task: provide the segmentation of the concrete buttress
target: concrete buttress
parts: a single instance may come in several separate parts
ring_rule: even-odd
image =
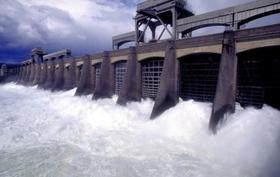
[[[31,71],[31,63],[28,63],[26,67],[26,73],[24,78],[23,85],[27,85],[28,83]]]
[[[118,98],[117,103],[121,105],[126,105],[127,102],[134,101],[140,101],[141,99],[141,79],[140,68],[141,68],[140,64],[137,60],[136,49],[135,47],[130,47],[129,51],[127,67],[126,71],[123,85],[120,91],[119,97]]]
[[[54,82],[52,86],[52,91],[56,91],[63,90],[64,84],[64,63],[63,56],[56,58],[55,72],[54,77]]]
[[[112,73],[113,75],[112,69],[113,69],[111,64],[110,61],[109,53],[108,52],[104,52],[103,55],[103,60],[101,66],[100,76],[98,84],[96,85],[93,97],[94,100],[99,99],[105,98],[109,98],[112,96],[113,92],[113,82]]]
[[[235,46],[234,31],[225,31],[223,41],[221,61],[219,71],[218,80],[215,97],[213,105],[212,112],[209,124],[209,127],[215,134],[218,123],[223,120],[224,114],[229,113],[233,113],[235,110],[236,88],[237,66],[237,62]]]
[[[33,60],[31,64],[30,62],[30,75],[28,81],[28,85],[32,85],[35,77],[35,63]]]
[[[38,83],[39,88],[42,88],[47,78],[47,61],[44,61],[41,65],[42,69],[41,67],[41,70]]]
[[[176,50],[175,41],[171,40],[167,42],[167,44],[165,52],[165,57],[163,69],[163,72],[161,76],[160,85],[152,112],[151,117],[149,118],[153,119],[160,115],[161,114],[168,109],[174,106],[178,103],[179,98],[178,97],[178,61],[176,58]]]
[[[45,89],[51,89],[53,85],[54,81],[54,77],[55,65],[55,61],[54,63],[55,58],[52,58],[48,60],[47,71],[47,78],[45,83],[43,87]]]
[[[23,68],[22,64],[19,68],[19,73],[17,81],[17,84],[20,82],[23,74]]]
[[[71,56],[69,56],[68,59],[64,60],[66,61],[66,60],[70,61],[70,65],[65,68],[64,69],[64,90],[70,90],[76,87],[76,63],[75,59]]]
[[[80,79],[79,80],[78,86],[75,94],[76,96],[87,95],[91,94],[93,91],[93,84],[92,79],[93,81],[91,70],[92,69],[90,56],[89,55],[85,55],[83,58],[83,66]]]

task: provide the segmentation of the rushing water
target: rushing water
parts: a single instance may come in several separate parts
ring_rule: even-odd
[[[238,106],[237,112],[228,118],[216,135],[212,135],[208,129],[208,122],[211,110],[211,104],[191,101],[182,101],[175,107],[167,111],[155,121],[148,120],[154,102],[150,100],[144,100],[140,103],[131,103],[126,107],[115,105],[116,98],[92,101],[91,96],[85,97],[73,97],[75,90],[54,93],[37,89],[36,87],[26,87],[13,84],[0,85],[0,176],[41,177],[47,176],[51,177],[62,176],[70,177],[79,176],[105,177],[109,176],[126,177],[248,177],[279,176],[280,122],[280,112],[268,106],[260,110],[249,108],[243,109]]]

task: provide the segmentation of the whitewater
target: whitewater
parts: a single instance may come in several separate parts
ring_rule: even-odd
[[[65,92],[57,92],[53,93],[32,87],[26,87],[11,83],[0,86],[0,177],[7,177],[19,176],[24,177],[74,177],[78,176],[107,177],[275,177],[279,177],[280,151],[280,111],[266,105],[261,109],[256,109],[251,107],[244,109],[237,105],[236,114],[228,115],[215,136],[208,130],[208,125],[212,104],[193,101],[182,101],[175,107],[168,110],[158,118],[152,121],[149,118],[154,102],[149,99],[130,103],[125,107],[116,105],[117,96],[110,99],[104,99],[95,101],[91,99],[92,95],[81,97],[74,97],[75,89]]]

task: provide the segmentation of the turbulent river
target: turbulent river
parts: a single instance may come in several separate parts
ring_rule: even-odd
[[[124,107],[115,104],[117,98],[92,101],[91,96],[83,97],[74,97],[75,90],[54,93],[37,89],[36,87],[26,87],[12,84],[0,85],[0,177],[7,177],[17,176],[24,177],[74,177],[78,176],[107,177],[270,177],[279,176],[280,152],[280,112],[266,105],[260,110],[252,108],[243,109],[239,105],[235,114],[228,116],[227,120],[219,129],[217,135],[212,135],[208,129],[208,123],[211,110],[211,104],[192,101],[182,101],[175,107],[167,111],[157,119],[152,121],[148,119],[154,102],[150,100],[144,100],[140,103],[131,103]]]

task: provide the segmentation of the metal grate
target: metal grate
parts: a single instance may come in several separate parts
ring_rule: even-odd
[[[213,102],[216,90],[217,81],[218,77],[220,61],[220,55],[212,54],[204,54],[200,55],[194,55],[190,56],[180,59],[180,89],[179,94],[181,98],[185,100],[189,99],[193,99],[199,101]]]
[[[280,62],[279,51],[280,47],[266,47],[268,48],[257,49],[243,53],[238,56],[238,85],[237,100],[243,107],[248,106],[253,106],[259,108],[261,108],[264,103],[274,107],[280,109],[280,96],[279,92],[280,88]]]
[[[114,68],[115,68],[114,72],[115,70],[114,76],[115,74],[115,94],[119,94],[119,93],[121,89],[123,84],[126,71],[127,62],[125,61],[122,61],[115,63]]]
[[[146,60],[141,63],[142,69],[142,96],[145,98],[150,98],[155,99],[159,88],[160,82],[160,78],[162,73],[164,60],[160,58],[154,58],[156,59]]]
[[[264,89],[263,87],[245,86],[238,86],[237,100],[243,107],[250,106],[254,106],[258,108],[261,108],[263,104],[264,100]]]
[[[239,102],[243,107],[248,106],[254,106],[260,108],[262,107],[264,100],[264,91],[262,78],[261,71],[260,73],[261,69],[262,62],[259,60],[252,60],[248,58],[246,59],[239,60],[238,65],[238,77],[237,98],[236,98],[238,103]]]

